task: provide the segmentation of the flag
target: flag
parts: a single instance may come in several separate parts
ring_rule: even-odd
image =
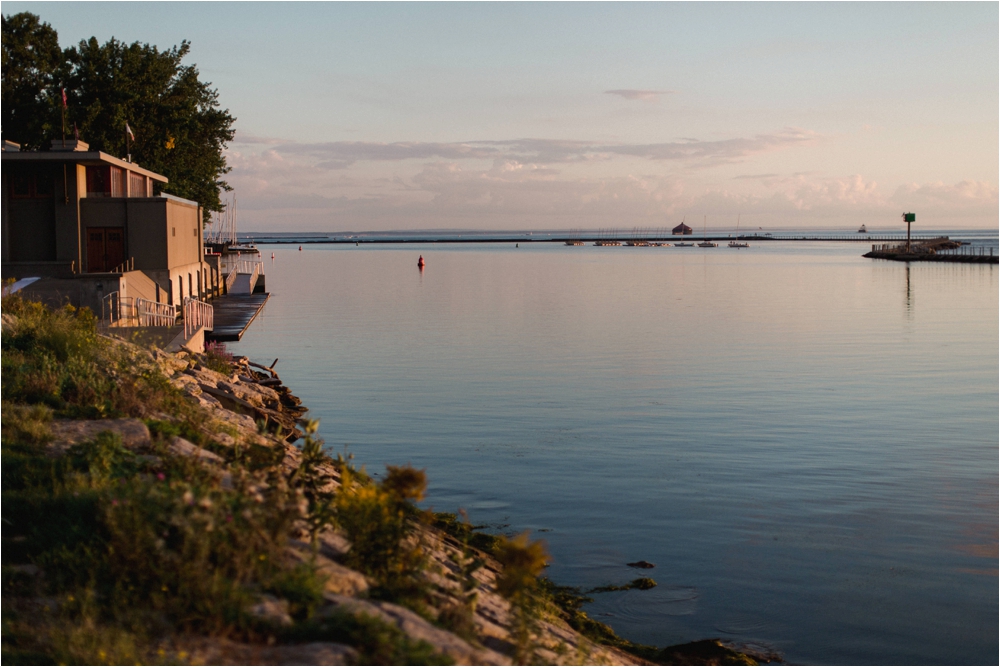
[[[62,104],[63,108],[67,108],[68,104],[67,103],[67,95],[64,87],[63,89],[62,87],[61,92]]]
[[[76,124],[74,121],[74,139],[78,141],[79,141],[79,132]]]
[[[135,141],[135,137],[132,131],[127,122],[126,123],[126,131],[128,135],[132,141]]]

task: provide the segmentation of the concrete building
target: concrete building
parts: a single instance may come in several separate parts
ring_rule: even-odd
[[[205,262],[201,210],[197,203],[167,194],[155,194],[168,178],[99,151],[90,151],[87,144],[78,140],[53,140],[51,151],[21,151],[14,142],[3,141],[2,162],[2,274],[4,278],[43,277],[31,287],[34,292],[50,291],[78,306],[89,306],[97,311],[104,296],[117,291],[121,297],[139,297],[162,303],[180,305],[185,297],[208,298],[219,291],[219,271]]]

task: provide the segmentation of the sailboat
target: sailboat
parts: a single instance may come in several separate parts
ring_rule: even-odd
[[[728,242],[728,246],[732,248],[748,248],[749,244],[746,242],[739,242],[739,228],[740,216],[738,213],[738,219],[736,233],[736,240]]]
[[[703,232],[703,236],[704,240],[696,245],[699,247],[707,248],[712,247],[718,247],[718,244],[711,242],[707,240],[707,216],[705,216],[704,223]]]

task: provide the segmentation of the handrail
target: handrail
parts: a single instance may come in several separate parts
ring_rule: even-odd
[[[252,260],[241,259],[236,262],[236,270],[240,273],[246,274],[251,273],[256,269],[259,275],[264,273],[263,269],[264,269],[263,261],[258,259]]]
[[[174,305],[161,303],[139,297],[135,299],[135,306],[136,316],[139,326],[172,326],[176,323],[177,313],[177,309]]]
[[[228,294],[231,290],[236,279],[238,273],[237,268],[233,268],[227,276],[225,280],[225,292]]]
[[[111,270],[110,273],[123,273],[134,270],[134,257],[132,257],[118,265]]]
[[[252,272],[250,276],[249,283],[248,282],[251,294],[254,290],[257,278],[259,277],[261,267],[259,265],[255,265]]]
[[[107,328],[116,326],[120,327],[134,325],[135,315],[134,299],[131,297],[124,297],[116,290],[103,296],[101,302],[101,324],[102,328]]]
[[[185,297],[183,304],[183,313],[185,338],[190,338],[199,327],[204,327],[210,330],[214,328],[214,310],[213,306],[209,304],[190,297]]]

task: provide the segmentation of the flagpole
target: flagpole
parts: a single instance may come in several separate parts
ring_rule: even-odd
[[[65,112],[67,104],[67,100],[66,95],[65,88],[61,88],[61,107],[60,105],[61,112],[62,138],[62,147],[65,148],[65,136],[66,132],[65,121]]]

